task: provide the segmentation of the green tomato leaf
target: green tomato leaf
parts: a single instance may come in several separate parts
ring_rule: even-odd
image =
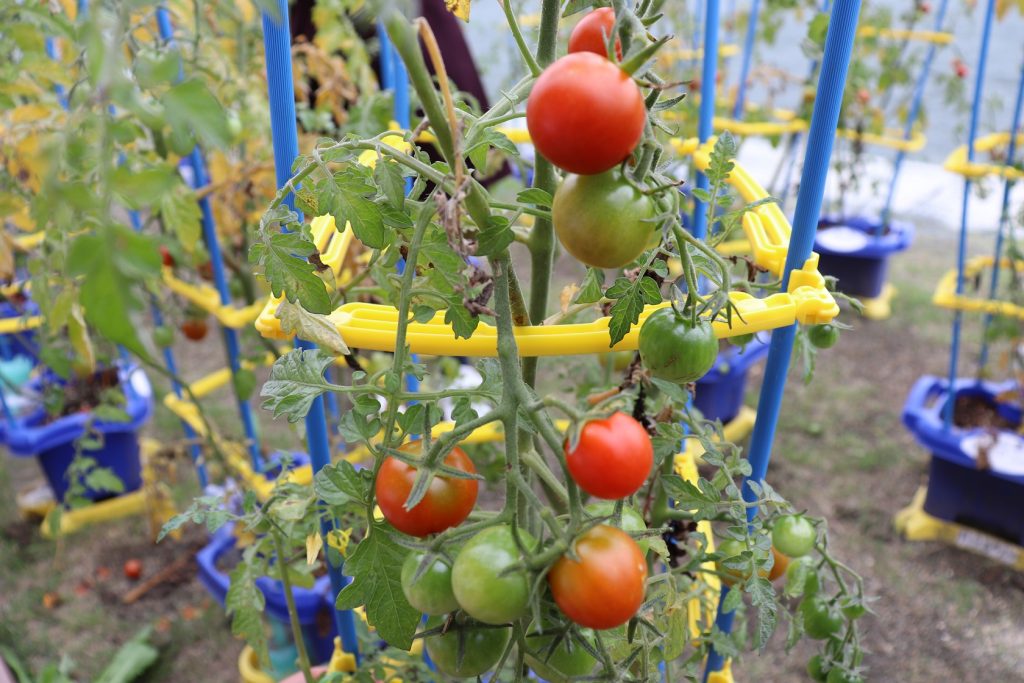
[[[389,243],[380,208],[366,196],[375,194],[375,189],[361,178],[359,173],[349,169],[335,176],[322,179],[317,185],[318,207],[334,216],[338,225],[343,225],[347,222],[351,226],[356,237],[367,246],[376,249],[384,248]]]
[[[314,477],[314,489],[318,497],[328,505],[337,506],[355,502],[363,505],[368,501],[370,493],[370,482],[349,462],[344,459],[334,464],[329,465],[321,469]]]
[[[159,200],[159,211],[161,219],[168,230],[175,234],[179,243],[190,253],[194,251],[200,240],[201,230],[201,214],[199,206],[192,193],[182,185],[174,191],[164,194]]]
[[[505,251],[514,240],[514,234],[509,220],[501,216],[491,216],[486,227],[478,232],[476,255],[481,256],[495,256]]]
[[[261,662],[266,662],[269,658],[266,634],[261,616],[265,606],[265,597],[256,585],[256,565],[243,560],[232,571],[230,584],[225,601],[225,607],[232,620],[232,633],[243,638],[257,653]]]
[[[368,623],[375,627],[379,635],[392,646],[408,650],[422,614],[407,602],[401,586],[401,567],[408,551],[393,539],[386,524],[377,522],[372,525],[366,537],[357,544],[354,552],[350,554],[345,563],[346,573],[353,577],[353,581],[339,593],[336,603],[337,609],[352,609],[360,605],[365,605]]]
[[[286,416],[289,422],[297,422],[305,417],[314,401],[334,386],[323,377],[324,370],[333,362],[333,357],[317,349],[296,349],[280,357],[272,367],[270,377],[261,390],[261,396],[266,399],[263,404],[263,408],[272,410],[275,417]]]
[[[264,274],[274,295],[279,297],[283,296],[291,303],[298,301],[303,308],[312,313],[327,314],[331,312],[331,300],[324,283],[317,275],[316,267],[305,258],[315,252],[315,246],[308,238],[297,232],[275,233],[267,240],[254,244],[250,251],[250,260],[262,266]]]
[[[161,98],[167,120],[174,130],[192,130],[199,140],[211,146],[222,147],[229,145],[232,137],[226,114],[220,103],[204,83],[200,80],[193,78],[181,82],[167,90]]]
[[[548,192],[540,188],[533,187],[520,191],[517,195],[517,200],[521,203],[527,203],[536,205],[542,208],[551,208],[553,201],[552,195]]]
[[[610,343],[609,347],[613,346],[626,336],[633,325],[637,323],[645,304],[656,304],[661,302],[660,290],[656,282],[650,278],[643,276],[631,282],[628,278],[622,277],[617,279],[605,294],[608,298],[616,300],[610,311],[611,315],[609,326]]]
[[[574,302],[581,304],[594,303],[600,300],[603,296],[604,275],[602,270],[594,268],[588,268],[587,272],[580,289],[577,293]]]
[[[374,182],[380,189],[391,206],[399,210],[404,209],[406,184],[402,174],[401,169],[397,163],[383,159],[379,159],[374,168],[373,173]]]
[[[286,332],[294,334],[301,339],[312,342],[338,356],[348,355],[350,351],[333,321],[326,315],[311,313],[300,306],[291,303],[287,301],[282,301],[277,308],[275,315],[281,322],[282,329]]]
[[[181,184],[180,177],[168,166],[161,165],[149,168],[134,170],[126,166],[120,166],[114,169],[111,175],[111,188],[120,201],[130,208],[139,209],[156,204],[177,185]]]

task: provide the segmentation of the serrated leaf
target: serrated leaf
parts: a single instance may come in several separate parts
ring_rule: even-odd
[[[94,490],[112,493],[119,493],[124,491],[124,484],[111,469],[104,467],[98,467],[90,470],[86,475],[84,479],[87,487]]]
[[[132,209],[140,209],[156,204],[177,185],[180,184],[180,178],[170,167],[161,165],[149,168],[137,169],[131,169],[126,166],[120,166],[114,169],[111,175],[111,188],[121,202]]]
[[[263,266],[264,274],[275,296],[282,297],[293,303],[298,301],[304,309],[312,313],[327,314],[331,312],[331,300],[324,283],[316,274],[316,267],[305,259],[315,251],[313,243],[298,233],[276,233],[267,241],[253,245],[251,255]]]
[[[507,218],[500,216],[491,216],[486,227],[478,233],[476,255],[481,256],[494,256],[503,253],[515,239],[511,224]]]
[[[406,184],[399,167],[396,163],[389,161],[376,163],[373,172],[374,182],[392,206],[400,210],[404,208]]]
[[[353,502],[365,504],[369,495],[369,483],[350,462],[342,460],[337,463],[326,466],[319,471],[314,478],[314,489],[318,497],[327,504],[334,506],[343,505]]]
[[[323,376],[324,371],[333,361],[333,357],[317,349],[296,349],[280,357],[272,367],[270,377],[261,390],[261,396],[266,399],[263,404],[264,409],[272,410],[275,417],[285,415],[290,422],[297,422],[305,417],[314,401],[333,386]]]
[[[227,146],[233,138],[223,107],[204,83],[197,79],[189,79],[170,88],[161,98],[167,121],[176,129],[191,129],[200,140],[208,145],[220,147]]]
[[[318,205],[334,216],[338,224],[348,223],[359,240],[368,247],[380,249],[388,245],[388,240],[380,208],[365,195],[376,193],[374,188],[363,182],[359,175],[350,169],[333,178],[327,177],[317,184]]]
[[[553,201],[552,195],[547,191],[540,188],[533,187],[520,191],[517,195],[517,200],[521,203],[527,203],[536,205],[543,208],[551,208]]]
[[[479,323],[479,319],[471,314],[462,304],[462,300],[451,300],[448,307],[445,312],[445,323],[451,325],[456,338],[464,338],[469,339],[472,335]]]
[[[579,290],[573,302],[581,304],[594,303],[600,300],[604,296],[603,292],[604,276],[602,269],[588,268],[587,273]]]
[[[386,524],[377,521],[348,557],[345,566],[346,573],[354,578],[352,582],[338,594],[336,605],[337,609],[353,609],[361,605],[365,606],[368,623],[374,627],[379,635],[392,646],[408,650],[422,614],[408,603],[401,586],[401,567],[408,551],[393,539]]]
[[[269,656],[262,615],[265,605],[264,595],[255,584],[255,568],[251,563],[242,561],[230,573],[230,585],[225,600],[225,608],[232,621],[232,633],[243,638],[256,652],[261,662],[268,662]]]
[[[350,351],[337,328],[330,318],[325,315],[311,313],[302,307],[287,301],[281,301],[274,315],[281,321],[281,326],[284,331],[295,335],[301,339],[312,342],[338,356],[349,355]]]
[[[661,300],[659,286],[651,279],[645,276],[631,283],[627,278],[618,278],[605,295],[616,300],[610,311],[611,317],[609,324],[610,348],[626,336],[633,325],[637,323],[645,305],[659,303]]]
[[[177,240],[187,252],[191,253],[199,242],[201,233],[201,214],[199,206],[191,192],[182,186],[180,190],[168,193],[161,197],[159,205],[159,213],[164,226],[176,236]]]

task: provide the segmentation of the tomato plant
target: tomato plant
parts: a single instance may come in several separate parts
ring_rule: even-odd
[[[182,323],[181,328],[182,334],[188,339],[192,341],[201,341],[208,335],[208,323],[206,318],[193,317],[189,317]]]
[[[583,626],[595,629],[610,629],[625,623],[635,615],[644,599],[647,567],[643,554],[633,539],[621,530],[605,525],[599,525],[589,530],[576,540],[574,548],[577,560],[565,554],[552,566],[548,579],[553,598],[560,609],[573,621]]]
[[[385,518],[398,530],[413,536],[427,536],[460,524],[469,515],[475,504],[479,485],[475,479],[441,475],[433,478],[421,501],[409,509],[406,505],[419,474],[418,468],[392,455],[384,460],[376,480],[376,500]],[[444,463],[455,470],[471,475],[476,473],[475,467],[464,451],[456,447],[445,456]],[[416,441],[402,450],[414,456],[419,447]]]
[[[625,180],[619,170],[615,169],[593,175],[568,175],[555,193],[552,207],[554,228],[560,242],[571,255],[586,265],[598,268],[619,268],[633,261],[645,251],[655,228],[653,221],[655,210],[653,202],[639,190]]]
[[[460,678],[472,678],[484,673],[491,669],[501,657],[511,637],[511,629],[507,627],[494,627],[457,620],[445,626],[443,620],[437,617],[432,617],[426,623],[427,629],[448,628],[436,634],[425,636],[424,645],[434,664],[441,673]]]
[[[651,314],[641,328],[639,342],[640,354],[645,366],[655,377],[679,383],[693,382],[704,376],[713,366],[718,354],[718,343],[711,325],[705,320],[694,321],[684,314],[680,314],[671,307],[666,307]]]
[[[811,595],[805,597],[801,600],[799,609],[802,617],[805,631],[812,638],[822,640],[833,636],[838,633],[844,622],[841,614],[824,598],[819,595]]]
[[[615,23],[614,9],[608,7],[601,7],[595,9],[583,17],[574,28],[570,35],[567,48],[570,53],[581,52],[591,52],[603,56],[608,54],[607,45],[612,36]],[[622,60],[622,49],[621,40],[616,37],[614,44],[614,52],[618,60]]]
[[[590,52],[576,52],[561,58],[549,66],[537,80],[530,93],[526,108],[527,123],[532,141],[537,151],[552,163],[567,172],[588,175],[601,173],[624,161],[638,144],[643,133],[646,112],[643,95],[631,76],[614,63]],[[572,101],[573,107],[564,106]]]
[[[422,553],[414,552],[407,556],[402,566],[401,581],[403,592],[411,605],[425,614],[432,615],[442,615],[453,611],[459,608],[452,587],[452,569],[449,563],[440,557],[432,558],[425,568],[420,569],[426,556]]]
[[[786,515],[778,518],[772,528],[772,539],[773,545],[786,555],[793,558],[805,556],[813,550],[817,537],[817,531],[812,522],[803,516],[797,515]]]
[[[616,412],[607,418],[588,421],[581,430],[575,448],[568,442],[565,447],[566,461],[572,477],[583,490],[597,497],[607,499],[620,499],[631,495],[637,491],[647,479],[653,464],[653,447],[649,436],[643,426],[633,418],[621,412]]]
[[[550,683],[568,683],[569,680],[587,676],[592,674],[598,663],[596,658],[590,653],[596,649],[594,633],[588,629],[581,629],[575,639],[572,633],[560,633],[553,635],[549,633],[529,633],[526,638],[527,653],[524,658],[531,669]]]
[[[485,530],[474,536],[458,553],[452,571],[452,583],[456,600],[465,612],[479,621],[490,624],[501,624],[516,620],[525,614],[529,604],[529,581],[525,572],[512,570],[522,561],[522,554],[511,529],[506,526],[497,526]],[[523,531],[520,539],[524,544],[532,541]]]

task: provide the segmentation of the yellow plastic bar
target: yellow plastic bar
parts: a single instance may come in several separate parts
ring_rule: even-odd
[[[879,37],[888,39],[903,40],[941,45],[950,45],[955,37],[952,33],[927,30],[915,30],[884,27],[880,29],[875,26],[861,26],[857,32],[858,37]]]
[[[843,139],[857,140],[869,145],[878,146],[910,153],[920,151],[926,145],[926,138],[922,132],[916,130],[909,139],[903,137],[901,133],[894,131],[890,134],[883,135],[850,129],[839,129],[836,134]]]
[[[939,307],[967,312],[992,314],[1024,319],[1024,306],[1006,301],[990,299],[964,294],[956,294],[957,270],[948,271],[940,280],[933,296],[933,303]],[[965,265],[963,276],[964,281],[971,281],[993,266],[993,257],[981,256],[969,260]],[[1004,258],[1000,260],[1000,269],[1015,268],[1018,273],[1024,273],[1024,264]]]
[[[1006,165],[974,162],[970,164],[967,160],[967,146],[961,146],[954,150],[944,162],[945,169],[968,178],[976,179],[988,176],[997,176],[1012,180],[1024,179],[1024,170]],[[1010,132],[998,132],[976,139],[974,145],[975,152],[989,152],[1009,144],[1010,138]],[[1024,133],[1018,133],[1016,139],[1017,145],[1024,145]]]
[[[265,306],[265,302],[261,301],[242,307],[222,304],[218,293],[216,289],[208,285],[188,283],[176,277],[172,268],[166,266],[163,270],[163,280],[168,288],[197,307],[213,315],[221,325],[234,329],[239,329],[251,324],[255,321]]]
[[[805,131],[808,129],[808,123],[804,120],[795,118],[783,121],[764,121],[760,122],[744,121],[723,117],[715,117],[712,122],[715,129],[729,132],[743,137],[762,136],[772,136]]]
[[[141,489],[130,493],[118,496],[74,510],[66,510],[61,513],[59,527],[57,531],[58,536],[73,534],[88,526],[111,521],[141,514],[147,510],[146,493]],[[45,517],[40,529],[42,536],[49,539],[53,537],[51,530],[51,512]]]
[[[702,46],[697,48],[681,48],[673,50],[668,50],[658,55],[663,64],[670,64],[673,60],[688,61],[703,59],[704,50]],[[736,56],[741,51],[737,44],[729,43],[719,44],[718,55],[721,57],[731,57]]]
[[[43,242],[45,238],[45,232],[41,230],[40,231],[14,236],[12,239],[16,246],[23,250],[29,250],[37,246]]]
[[[15,318],[0,318],[0,335],[15,334],[34,329],[39,327],[43,324],[44,320],[42,316],[23,316]]]

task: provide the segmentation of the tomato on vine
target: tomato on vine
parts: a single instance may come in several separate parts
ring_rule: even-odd
[[[474,624],[469,621],[454,621],[446,632],[424,637],[424,646],[437,670],[446,675],[461,678],[473,678],[485,673],[494,667],[500,660],[510,640],[512,630],[508,627],[496,627]],[[436,616],[429,618],[425,626],[429,629],[440,627],[445,621],[441,618]]]
[[[159,249],[161,255],[161,259],[164,266],[172,268],[175,266],[175,260],[171,252],[167,246],[161,245]]]
[[[820,654],[816,654],[809,659],[807,665],[807,673],[812,680],[821,683],[825,683],[829,670],[826,666],[824,657]]]
[[[535,633],[531,628],[526,637],[527,651],[525,655],[526,662],[535,673],[549,683],[566,683],[570,680],[591,675],[599,661],[566,632],[552,649],[556,636],[546,633]],[[580,635],[591,647],[596,649],[595,636],[590,629],[580,629]]]
[[[196,317],[189,317],[181,324],[181,331],[186,338],[192,341],[200,341],[204,339],[208,332],[208,324],[206,318]]]
[[[476,479],[460,478],[439,474],[434,476],[423,499],[411,510],[404,507],[418,475],[418,468],[390,455],[383,462],[376,478],[375,489],[377,503],[386,520],[401,532],[414,536],[422,537],[443,531],[464,521],[474,507],[478,491],[478,483]],[[476,474],[476,468],[464,451],[456,447],[444,457],[444,463],[450,467],[469,474]],[[419,442],[413,442],[403,447],[402,451],[415,452],[421,448]]]
[[[591,495],[605,499],[618,499],[630,496],[641,488],[651,471],[654,459],[653,445],[645,428],[631,416],[619,411],[604,419],[590,420],[583,426],[575,447],[570,450],[570,444],[566,441],[565,450],[567,466],[572,477],[579,487]]]
[[[576,560],[565,554],[553,565],[548,575],[548,582],[554,599],[559,608],[569,619],[582,626],[595,629],[609,629],[628,622],[642,605],[646,588],[647,566],[643,553],[632,538],[621,530],[605,525],[597,525],[586,532],[575,541]]]
[[[511,527],[502,525],[487,528],[470,539],[457,555],[452,570],[452,586],[456,600],[465,612],[479,621],[490,624],[501,624],[516,620],[527,612],[530,588],[528,574],[524,571],[509,571],[522,562],[521,552],[515,540]],[[521,528],[518,532],[522,542],[529,546],[534,540]]]
[[[618,168],[594,175],[568,175],[555,192],[552,207],[552,221],[560,243],[575,258],[586,265],[597,268],[614,269],[625,266],[637,258],[646,250],[649,240],[655,233],[655,206],[651,199],[626,181]]]
[[[801,600],[799,608],[803,621],[805,631],[811,638],[822,640],[829,638],[838,633],[844,622],[842,615],[823,597],[816,595],[810,595]]]
[[[609,60],[590,52],[577,52],[562,57],[547,67],[536,81],[529,96],[526,109],[527,126],[535,149],[552,164],[570,173],[595,174],[607,171],[629,157],[642,137],[647,115],[643,95],[631,76]]]
[[[820,349],[828,349],[835,345],[839,338],[840,334],[840,329],[831,324],[813,325],[807,331],[808,339],[813,346]]]
[[[442,557],[435,557],[417,579],[416,574],[426,554],[421,552],[414,552],[409,554],[403,564],[401,572],[401,585],[406,598],[413,607],[427,615],[439,615],[449,613],[459,608],[452,587],[452,568]]]
[[[784,515],[777,519],[772,528],[772,543],[779,551],[792,558],[802,557],[812,552],[817,538],[817,531],[813,523],[802,515]]]
[[[833,667],[828,673],[825,679],[826,683],[863,683],[864,679],[860,674],[845,670],[839,667]]]
[[[614,10],[610,7],[603,7],[595,9],[580,20],[571,32],[568,44],[568,53],[589,52],[597,54],[603,57],[607,57],[607,40],[611,37],[614,30],[615,22]],[[622,46],[621,41],[616,37],[614,47],[615,55],[618,60],[622,60]]]
[[[642,325],[639,336],[639,351],[644,365],[654,377],[682,384],[694,382],[701,378],[714,366],[719,346],[711,323],[704,319],[693,320],[688,316],[680,313],[670,305],[653,312]]]
[[[153,340],[156,345],[161,348],[165,348],[171,346],[174,342],[174,330],[172,327],[165,325],[157,326],[153,333]]]

